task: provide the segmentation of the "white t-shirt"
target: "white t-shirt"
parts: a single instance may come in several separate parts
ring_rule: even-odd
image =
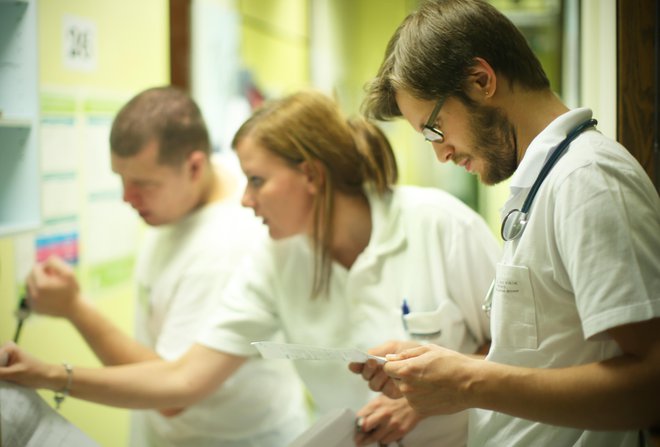
[[[209,205],[173,225],[149,229],[136,268],[139,302],[137,308],[136,336],[139,341],[152,348],[165,360],[177,359],[194,343],[199,329],[209,313],[223,312],[219,292],[225,288],[231,276],[249,248],[264,232],[260,223],[249,211],[233,201]],[[154,411],[133,411],[132,443],[135,447],[154,446],[173,446],[218,447],[251,446],[270,447],[287,444],[307,423],[300,382],[290,365],[251,359],[215,392],[177,416],[167,418]]]
[[[660,316],[660,201],[654,187],[641,167],[625,148],[594,130],[588,130],[578,136],[552,170],[540,188],[531,208],[527,225],[520,239],[505,243],[503,261],[498,264],[491,316],[493,340],[488,360],[511,365],[546,368],[565,367],[601,361],[621,354],[618,345],[605,332],[611,328]],[[638,446],[638,432],[598,432],[552,426],[484,410],[474,410],[470,422],[470,446],[518,446],[541,445],[581,446]],[[576,109],[557,118],[532,142],[511,182],[512,196],[503,209],[503,217],[512,209],[520,207],[548,154],[575,126],[591,118],[590,109]]]
[[[392,339],[410,339],[402,322],[402,301],[406,299],[410,309],[407,319],[409,331],[430,334],[427,340],[470,354],[490,337],[487,319],[481,309],[482,300],[492,280],[496,261],[500,255],[500,247],[482,219],[459,200],[440,190],[409,187],[399,187],[382,198],[369,193],[373,230],[369,243],[349,270],[334,262],[328,295],[310,298],[314,265],[314,254],[306,235],[268,243],[265,248],[247,260],[226,295],[230,311],[216,315],[211,329],[199,335],[198,341],[206,346],[240,355],[256,355],[250,342],[270,339],[276,331],[282,330],[287,342],[330,347],[356,347],[365,350]],[[359,409],[375,396],[361,377],[350,372],[344,362],[296,361],[296,366],[321,414],[336,408]],[[461,414],[429,418],[421,422],[419,429],[404,438],[406,447],[437,445],[457,446],[465,443],[467,414]],[[430,427],[434,433],[433,439],[423,438],[415,439],[415,433],[427,432]]]

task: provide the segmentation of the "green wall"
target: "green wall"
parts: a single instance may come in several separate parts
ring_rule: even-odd
[[[268,97],[277,97],[310,85],[309,54],[309,3],[304,0],[280,0],[274,1],[252,0],[238,0],[237,5],[241,20],[240,51],[243,66],[251,71],[257,84]]]
[[[42,116],[55,108],[52,98],[57,97],[66,105],[64,113],[83,122],[90,116],[103,116],[107,121],[120,104],[138,91],[149,86],[169,83],[169,39],[167,2],[160,0],[118,0],[111,2],[100,0],[38,0],[39,81],[42,101]],[[26,321],[19,344],[36,357],[52,363],[70,362],[75,365],[93,366],[99,363],[68,323],[56,319],[33,315]],[[24,233],[0,239],[0,341],[10,340],[14,335],[15,323],[13,316],[23,281],[18,275],[27,270],[34,260],[25,258],[25,242],[34,244],[34,233]],[[128,412],[69,398],[62,405],[61,414],[103,446],[116,447],[126,444],[128,433]],[[63,20],[72,16],[95,23],[97,39],[97,67],[90,71],[77,71],[66,68],[63,59]],[[126,271],[131,261],[127,258],[121,271],[124,277],[114,281],[114,286],[103,290],[95,289],[92,298],[99,308],[124,329],[131,332],[133,324],[131,279]],[[96,237],[108,238],[119,237],[111,234],[93,234],[81,216],[79,229],[80,245]],[[80,263],[81,279],[86,285],[90,276],[95,274],[83,258]],[[75,140],[84,147],[85,132],[74,128]],[[52,391],[39,392],[48,402],[52,402]],[[84,178],[84,172],[77,172],[80,177]]]

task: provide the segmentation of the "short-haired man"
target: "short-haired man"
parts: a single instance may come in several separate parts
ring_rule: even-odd
[[[173,87],[156,87],[139,93],[119,111],[113,123],[110,136],[112,169],[122,179],[124,200],[138,212],[143,221],[152,227],[147,234],[136,266],[137,292],[136,342],[125,334],[83,298],[71,267],[55,257],[35,266],[27,279],[31,305],[38,312],[68,318],[105,365],[118,365],[160,358],[171,360],[178,358],[194,343],[200,323],[222,304],[217,292],[223,289],[241,259],[262,230],[260,223],[240,203],[227,174],[220,176],[211,162],[209,135],[199,108],[187,94]],[[137,411],[133,413],[131,444],[136,447],[187,446],[201,447],[284,446],[305,427],[306,419],[300,384],[291,364],[250,360],[226,383],[205,399],[182,411]]]

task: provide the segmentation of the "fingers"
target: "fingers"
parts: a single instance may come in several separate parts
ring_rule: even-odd
[[[378,374],[379,371],[382,371],[382,365],[372,359],[370,359],[363,363],[361,374],[366,381],[370,381],[374,376]]]
[[[6,342],[0,346],[0,367],[9,366],[12,352],[16,350],[18,346],[14,342],[8,341],[10,342]]]
[[[27,292],[27,301],[31,309],[37,313],[59,317],[69,317],[80,303],[80,289],[73,270],[65,261],[60,258],[52,256],[44,262],[36,264],[32,269],[26,280]]]
[[[381,369],[372,376],[368,383],[371,390],[379,392],[383,390],[383,389],[387,384],[390,380],[386,373]]]
[[[51,274],[55,274],[66,275],[72,273],[72,269],[68,263],[67,263],[61,258],[57,256],[50,256],[44,263],[44,269],[46,273]]]
[[[388,361],[394,361],[405,360],[411,358],[417,357],[433,349],[435,345],[424,345],[422,346],[414,347],[403,351],[397,354],[387,354],[386,357]]]
[[[367,381],[370,389],[378,392],[382,391],[390,380],[386,373],[383,370],[382,365],[371,359],[363,364],[361,372],[362,377]]]
[[[377,442],[386,445],[402,438],[406,432],[402,429],[399,424],[392,422],[388,414],[377,411],[367,416],[359,417],[357,425],[359,430],[354,438],[354,440],[358,446],[370,445]]]
[[[36,264],[32,269],[28,275],[26,279],[26,285],[28,293],[28,301],[31,306],[31,298],[37,298],[39,294],[39,288],[40,278],[42,278],[44,274],[43,271],[43,264]]]
[[[398,399],[404,396],[400,389],[398,383],[394,380],[390,378],[387,383],[383,387],[381,392],[388,397],[394,399]]]
[[[35,305],[45,287],[49,287],[52,282],[52,275],[47,272],[46,269],[45,263],[41,263],[35,265],[28,277],[26,282],[28,293],[28,302],[31,307]]]
[[[40,288],[50,284],[54,278],[68,278],[73,277],[73,270],[65,261],[60,258],[55,256],[51,256],[44,262],[36,264],[32,269],[26,281],[31,295],[36,296]]]
[[[366,417],[358,418],[358,429],[359,429],[354,438],[356,445],[361,446],[370,445],[380,441],[384,435],[387,435],[387,425],[379,426],[376,418],[372,417],[368,421]]]
[[[360,374],[368,383],[369,388],[374,391],[381,392],[390,398],[397,399],[402,397],[402,394],[399,390],[397,384],[393,382],[383,369],[383,365],[379,364],[373,360],[369,360],[364,363],[349,363],[349,370],[356,374]]]
[[[350,371],[356,374],[361,374],[364,366],[364,363],[350,362],[352,363],[349,363],[348,367]]]
[[[387,362],[383,365],[383,369],[386,374],[393,379],[398,380],[404,380],[409,379],[414,375],[416,370],[415,366],[417,363],[415,359],[431,351],[435,351],[443,348],[433,345],[426,345],[406,350],[398,354],[390,355],[386,356]]]

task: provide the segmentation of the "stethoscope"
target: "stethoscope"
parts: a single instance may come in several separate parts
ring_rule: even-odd
[[[515,240],[521,236],[526,226],[531,205],[540,186],[545,179],[552,168],[564,153],[572,141],[581,133],[597,124],[597,120],[590,119],[576,126],[557,147],[545,163],[530,190],[520,210],[516,209],[510,211],[504,219],[502,224],[501,231],[502,238],[506,241]],[[495,284],[495,279],[491,284],[483,303],[482,308],[489,317],[491,309]]]
[[[564,153],[572,141],[581,133],[597,124],[597,120],[590,119],[576,126],[557,147],[545,163],[530,190],[525,200],[521,209],[515,209],[510,211],[503,220],[501,228],[501,236],[506,241],[515,240],[521,236],[525,228],[528,221],[529,211],[533,201],[540,187],[552,168]]]

